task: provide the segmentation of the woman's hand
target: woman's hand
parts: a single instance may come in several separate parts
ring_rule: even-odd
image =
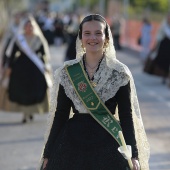
[[[133,158],[132,157],[133,170],[140,170],[140,168],[139,161],[137,159]]]
[[[43,164],[43,170],[45,169],[48,162],[48,158],[45,158]]]

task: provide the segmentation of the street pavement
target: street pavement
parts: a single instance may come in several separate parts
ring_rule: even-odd
[[[151,149],[150,164],[150,170],[170,170],[170,104],[170,89],[165,85],[161,84],[161,79],[158,77],[148,75],[142,72],[142,64],[139,58],[139,54],[131,50],[124,48],[123,50],[117,52],[117,58],[124,63],[129,67],[133,75],[136,86],[137,92],[143,120],[146,131],[149,141]],[[11,113],[0,111],[0,170],[35,170],[38,164],[40,156],[42,151],[43,143],[44,132],[46,127],[47,114],[41,115],[35,115],[34,121],[26,124],[21,124],[22,117],[22,113]],[[52,59],[51,57],[51,62],[53,69],[57,68],[63,64],[65,51],[65,45],[60,47],[52,47],[50,48]]]

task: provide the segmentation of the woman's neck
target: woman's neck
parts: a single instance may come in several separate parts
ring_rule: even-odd
[[[24,35],[27,37],[33,37],[35,35],[32,33],[25,33]]]
[[[99,52],[101,53],[87,53],[86,51],[86,55],[85,58],[86,56],[86,61],[88,65],[92,67],[96,65],[103,57],[103,53]]]

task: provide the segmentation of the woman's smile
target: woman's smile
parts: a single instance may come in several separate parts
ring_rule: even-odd
[[[90,21],[85,23],[84,22],[83,27],[82,42],[83,46],[86,50],[86,52],[97,52],[101,51],[102,54],[104,44],[105,42],[105,35],[104,31],[105,29],[105,25],[103,23],[95,21]]]

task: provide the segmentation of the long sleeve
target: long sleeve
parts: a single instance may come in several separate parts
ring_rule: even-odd
[[[125,140],[127,144],[132,146],[132,157],[138,157],[138,151],[137,149],[135,135],[133,122],[132,113],[131,103],[130,96],[131,91],[130,86],[130,81],[128,84],[120,88],[117,93],[116,96],[117,101],[118,105],[119,117],[120,121],[124,136]]]
[[[16,43],[14,43],[12,51],[10,56],[7,56],[8,60],[7,63],[8,67],[12,68],[15,61],[17,51],[19,51],[19,49]]]
[[[51,153],[51,151],[53,148],[53,146],[61,130],[69,118],[70,111],[71,107],[71,101],[66,95],[64,89],[62,85],[60,85],[59,88],[58,96],[57,101],[57,110],[56,110],[54,119],[50,134],[44,150],[44,154],[43,157],[45,158],[49,158]]]
[[[6,44],[5,42],[3,47],[2,45],[2,63],[1,63],[4,69],[8,64],[9,62],[9,57],[7,57],[6,52],[7,49],[10,43],[11,39],[11,37],[10,37],[6,40]]]

